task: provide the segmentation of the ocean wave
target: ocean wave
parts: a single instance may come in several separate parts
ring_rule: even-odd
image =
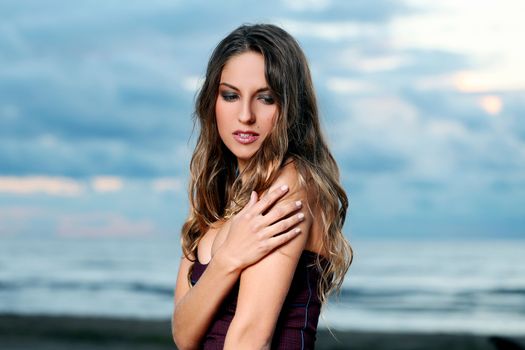
[[[56,290],[77,291],[81,290],[88,291],[101,291],[103,292],[113,290],[141,293],[147,293],[170,296],[173,295],[173,287],[157,284],[153,284],[138,282],[117,282],[97,281],[93,282],[77,281],[57,281],[35,280],[26,280],[24,281],[0,281],[0,291],[11,291],[16,290],[20,291],[24,290],[28,292],[44,288],[51,290]]]
[[[496,288],[489,291],[487,291],[491,294],[513,295],[525,296],[525,287],[523,288]]]

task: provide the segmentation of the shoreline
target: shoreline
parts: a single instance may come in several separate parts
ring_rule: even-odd
[[[176,349],[171,338],[170,320],[133,319],[100,317],[0,314],[0,349],[28,349],[58,350],[65,349],[107,349],[111,350],[124,349]],[[345,330],[332,330],[338,341],[325,329],[318,329],[316,349],[324,350],[347,349],[423,349],[427,350],[440,349],[475,349],[484,350],[503,349],[514,350],[525,349],[525,335],[519,337],[492,335],[441,333],[393,332]]]

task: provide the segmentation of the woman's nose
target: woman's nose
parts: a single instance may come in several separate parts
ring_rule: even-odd
[[[241,123],[248,124],[253,124],[255,121],[255,114],[249,102],[246,102],[242,104],[238,119]]]

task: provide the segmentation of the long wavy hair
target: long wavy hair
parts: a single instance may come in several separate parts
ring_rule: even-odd
[[[348,206],[348,199],[339,179],[339,170],[321,131],[317,103],[310,72],[305,55],[296,40],[284,30],[274,25],[267,24],[241,25],[224,38],[213,51],[208,63],[205,79],[196,99],[194,122],[200,126],[200,131],[190,165],[189,199],[190,205],[189,217],[182,227],[181,240],[184,255],[193,262],[196,257],[198,244],[209,227],[215,222],[227,219],[239,212],[247,204],[252,190],[260,194],[269,189],[285,162],[290,160],[294,161],[300,185],[308,189],[310,207],[314,206],[320,214],[321,226],[323,230],[322,249],[329,263],[322,265],[319,257],[315,264],[321,273],[318,289],[320,299],[324,303],[331,292],[340,290],[345,275],[352,261],[352,250],[342,231]],[[249,161],[242,172],[238,174],[237,159],[224,145],[219,135],[216,122],[215,107],[222,70],[228,60],[234,56],[249,51],[260,53],[264,58],[266,80],[276,99],[279,112],[272,130],[259,149]]]

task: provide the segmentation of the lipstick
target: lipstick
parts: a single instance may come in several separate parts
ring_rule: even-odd
[[[254,142],[259,138],[259,134],[255,132],[248,130],[246,131],[238,130],[233,133],[235,140],[244,145],[250,144]]]

